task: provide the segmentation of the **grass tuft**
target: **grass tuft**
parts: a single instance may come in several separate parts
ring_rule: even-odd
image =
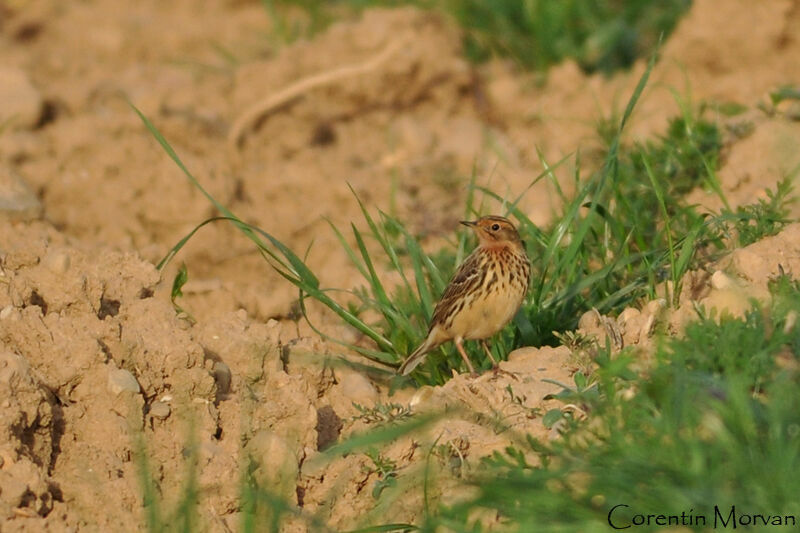
[[[734,226],[740,246],[746,246],[768,236],[775,235],[791,221],[788,216],[790,204],[797,200],[792,196],[794,178],[800,167],[796,171],[778,182],[774,191],[766,190],[767,199],[758,199],[756,203],[738,207],[734,215]]]
[[[795,323],[800,307],[800,285],[782,274],[771,283],[772,301],[740,317],[702,315],[687,327],[685,339],[661,339],[655,361],[644,376],[633,371],[637,354],[629,348],[612,356],[610,347],[591,346],[594,371],[588,365],[553,397],[564,404],[543,414],[545,425],[561,432],[563,438],[547,443],[533,439],[489,458],[471,478],[477,495],[446,507],[429,502],[427,468],[424,481],[425,513],[422,525],[382,524],[361,531],[476,529],[467,519],[480,509],[491,509],[518,530],[557,531],[606,531],[609,510],[616,504],[630,505],[617,518],[631,522],[630,512],[677,513],[690,508],[710,517],[715,505],[735,505],[768,513],[791,514],[799,482],[791,476],[800,466],[800,421],[795,400],[800,378],[800,330]],[[472,183],[466,212],[475,214],[474,195],[496,200],[518,224],[533,262],[533,285],[519,314],[492,344],[499,360],[521,345],[570,343],[588,350],[581,338],[564,333],[574,328],[581,313],[592,308],[608,314],[653,297],[671,280],[670,303],[675,303],[683,274],[709,260],[736,234],[741,246],[778,231],[786,224],[795,170],[767,198],[734,211],[726,206],[719,215],[702,215],[682,198],[691,188],[706,185],[719,192],[716,176],[721,142],[716,126],[688,113],[670,122],[666,135],[653,142],[631,147],[621,144],[622,133],[649,78],[652,60],[613,130],[602,167],[584,177],[576,154],[575,189],[549,227],[537,228],[513,202]],[[363,278],[363,287],[345,291],[325,288],[302,258],[268,233],[241,220],[205,192],[156,128],[139,112],[142,121],[190,181],[204,193],[223,215],[203,222],[174,246],[158,267],[162,269],[203,225],[220,221],[231,223],[256,245],[270,266],[299,290],[302,311],[308,298],[321,302],[370,341],[346,347],[387,368],[386,375],[423,339],[428,319],[453,270],[472,244],[465,232],[448,249],[430,254],[398,218],[379,211],[375,215],[357,196],[365,228],[352,223],[348,233],[331,225],[342,247]],[[440,415],[411,415],[403,406],[389,404],[356,408],[371,430],[331,447],[313,459],[320,462],[351,453],[366,453],[372,462],[374,499],[400,485],[403,473],[378,447],[426,427]],[[290,515],[324,531],[323,525],[246,476],[242,494],[243,530],[254,531],[263,523],[275,530]],[[417,384],[442,384],[463,362],[449,344],[434,352],[410,378]],[[163,530],[157,491],[144,463],[143,487],[147,520],[152,531]],[[176,517],[191,529],[197,494],[192,477]],[[567,159],[551,164],[543,159],[544,172],[531,181],[556,180],[552,172]],[[467,346],[479,369],[489,366],[478,346]],[[180,271],[173,287],[173,300],[179,296],[186,271]],[[396,271],[397,284],[387,285],[381,271]]]
[[[516,447],[489,458],[473,483],[479,496],[443,510],[426,528],[444,524],[458,531],[470,527],[466,519],[474,508],[494,509],[518,530],[555,531],[608,531],[608,514],[615,505],[625,505],[614,512],[614,521],[621,526],[630,525],[634,514],[680,515],[693,509],[693,515],[706,517],[705,529],[712,527],[716,505],[727,518],[733,504],[739,513],[761,513],[765,515],[796,515],[795,498],[800,482],[793,474],[800,466],[800,414],[796,408],[796,391],[800,381],[800,328],[790,320],[800,309],[800,285],[783,275],[772,284],[772,302],[766,310],[755,306],[744,318],[702,317],[688,327],[686,339],[663,339],[655,363],[644,376],[630,369],[635,359],[632,351],[598,358],[597,394],[584,394],[581,398],[591,413],[590,422],[568,426],[560,439],[547,443],[530,439],[527,449]]]
[[[524,69],[541,71],[568,58],[574,58],[584,71],[608,73],[630,67],[636,59],[645,55],[666,35],[670,33],[691,4],[691,0],[637,0],[622,2],[607,0],[588,2],[577,0],[552,1],[548,0],[337,0],[326,2],[310,0],[262,0],[274,26],[277,38],[286,42],[321,31],[338,17],[372,7],[396,7],[408,5],[439,11],[451,17],[462,28],[465,54],[471,61],[480,62],[493,56],[508,57]],[[293,19],[287,14],[293,9],[306,13],[305,21]]]

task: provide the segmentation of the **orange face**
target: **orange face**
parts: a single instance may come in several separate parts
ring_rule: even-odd
[[[484,216],[475,221],[461,221],[462,224],[472,228],[478,237],[481,243],[490,244],[504,242],[520,243],[521,240],[515,227],[508,219],[498,216]]]

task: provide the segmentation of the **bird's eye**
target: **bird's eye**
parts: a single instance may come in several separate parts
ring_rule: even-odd
[[[496,231],[498,231],[500,229],[500,225],[498,223],[494,223],[491,227],[491,230]]]

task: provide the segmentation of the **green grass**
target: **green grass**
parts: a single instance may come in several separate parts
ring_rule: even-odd
[[[544,413],[548,426],[563,419],[564,438],[548,444],[531,440],[489,460],[472,478],[478,495],[454,506],[443,506],[425,499],[428,511],[419,527],[429,531],[442,526],[459,531],[481,528],[466,521],[478,509],[494,509],[512,529],[546,531],[607,530],[607,512],[618,503],[629,505],[618,517],[629,521],[631,512],[676,514],[691,509],[708,516],[716,505],[790,514],[798,485],[792,476],[800,460],[800,417],[796,408],[800,343],[797,326],[787,326],[797,317],[800,294],[797,284],[782,276],[772,283],[773,301],[741,318],[700,316],[681,339],[660,339],[656,360],[644,375],[632,371],[637,354],[629,349],[615,356],[601,349],[595,358],[596,371],[575,374],[575,386],[557,397],[590,413],[587,423],[577,420],[568,409]],[[583,311],[593,308],[610,314],[653,297],[665,296],[673,303],[684,273],[713,259],[735,243],[744,245],[776,232],[785,225],[794,173],[790,173],[765,200],[732,210],[727,206],[717,215],[702,215],[681,196],[696,185],[720,192],[715,173],[719,163],[720,137],[715,125],[689,112],[670,122],[663,136],[645,145],[623,146],[621,137],[650,74],[648,68],[612,131],[603,164],[593,172],[582,169],[579,153],[574,156],[575,193],[568,197],[559,187],[553,171],[566,160],[544,164],[546,170],[531,181],[550,180],[564,201],[551,226],[538,229],[516,206],[520,198],[508,200],[473,183],[464,216],[474,216],[479,209],[478,197],[499,200],[518,224],[533,262],[534,282],[522,310],[492,344],[499,359],[518,346],[560,343]],[[332,226],[345,252],[363,276],[363,286],[356,289],[325,288],[302,258],[268,233],[243,222],[205,192],[156,128],[140,113],[142,120],[191,182],[225,215],[202,223],[176,245],[160,265],[161,269],[203,225],[219,221],[233,224],[259,248],[268,263],[300,290],[302,308],[309,297],[327,306],[346,323],[362,332],[371,342],[346,347],[385,367],[384,377],[398,385],[410,383],[393,377],[393,368],[421,341],[434,305],[455,266],[475,244],[462,232],[447,249],[430,254],[398,218],[360,206],[363,223],[351,225],[348,232]],[[383,411],[362,407],[361,414],[387,424],[325,450],[326,461],[346,453],[369,453],[379,482],[370,489],[377,500],[403,485],[403,475],[381,454],[380,447],[400,435],[424,428],[430,421],[387,405]],[[275,530],[289,513],[324,531],[317,516],[306,516],[245,474],[242,492],[245,531],[254,531],[267,522]],[[413,384],[442,383],[463,363],[449,344],[435,352],[411,375]],[[150,530],[162,530],[156,489],[144,483]],[[380,272],[395,268],[401,280],[398,286],[385,286]],[[489,367],[479,347],[467,344],[477,368]],[[181,279],[176,280],[172,296],[179,297]]]
[[[653,49],[663,34],[668,35],[690,4],[688,0],[673,0],[661,1],[639,0],[626,2],[607,0],[588,2],[581,0],[568,0],[556,2],[545,0],[452,0],[442,2],[444,11],[451,13],[465,32],[465,47],[468,57],[474,60],[485,60],[493,54],[510,57],[521,66],[529,69],[542,70],[567,58],[574,58],[585,72],[601,71],[607,73],[630,66],[635,60]]]
[[[576,374],[576,388],[555,397],[579,405],[589,414],[585,422],[566,416],[561,438],[548,442],[527,438],[458,475],[475,488],[474,496],[448,506],[426,498],[426,512],[419,524],[378,524],[358,531],[484,531],[473,519],[481,510],[491,510],[510,531],[608,531],[608,514],[616,505],[612,520],[619,526],[629,525],[637,514],[705,516],[707,527],[691,527],[707,531],[713,523],[716,505],[725,521],[733,504],[739,513],[779,516],[796,515],[796,494],[800,487],[796,472],[800,465],[800,412],[797,407],[800,378],[800,283],[782,274],[770,283],[771,301],[756,305],[741,318],[702,313],[687,326],[685,338],[660,338],[655,360],[644,374],[631,369],[639,357],[634,348],[614,355],[602,348],[596,358],[597,370],[588,377]],[[329,461],[348,453],[365,453],[376,480],[367,488],[377,503],[385,494],[404,486],[406,476],[423,476],[426,493],[436,481],[428,469],[411,473],[398,470],[395,462],[381,454],[381,447],[399,437],[428,427],[436,419],[416,414],[401,422],[386,420],[367,433],[338,444],[314,461]],[[279,531],[287,516],[300,520],[316,531],[330,531],[319,516],[302,512],[247,473],[258,465],[249,467],[241,485],[242,531]],[[146,454],[138,453],[144,487],[145,513],[150,531],[192,531],[198,524],[197,463],[189,453],[185,486],[172,513],[163,512],[157,485],[149,478]],[[448,450],[434,442],[426,456],[448,459]],[[662,530],[654,525],[645,531]]]
[[[630,147],[619,144],[624,128],[648,79],[652,61],[630,99],[609,143],[603,166],[584,177],[579,155],[575,157],[575,194],[569,198],[562,192],[553,171],[567,159],[551,164],[543,160],[545,171],[531,182],[550,179],[564,203],[551,226],[539,229],[516,206],[520,198],[509,201],[487,189],[471,185],[464,216],[471,219],[477,215],[476,196],[499,200],[508,214],[516,220],[532,263],[532,285],[527,299],[511,325],[495,338],[491,346],[497,359],[503,359],[517,346],[558,345],[558,333],[574,329],[581,314],[594,307],[603,313],[616,313],[640,300],[664,297],[674,303],[684,273],[722,254],[727,228],[734,223],[743,243],[783,227],[792,178],[785,179],[768,201],[709,218],[681,200],[683,193],[700,184],[720,191],[715,175],[721,144],[717,126],[689,113],[670,122],[667,133],[655,142]],[[224,216],[205,221],[182,239],[158,265],[161,270],[193,235],[208,222],[231,221],[260,250],[267,262],[300,291],[300,306],[305,316],[307,298],[320,302],[372,342],[354,344],[331,338],[311,324],[320,335],[384,367],[383,376],[399,385],[409,378],[392,378],[394,368],[422,341],[436,302],[457,265],[474,245],[473,236],[461,232],[451,249],[431,254],[424,252],[423,243],[396,218],[380,210],[375,216],[357,197],[366,229],[351,223],[349,239],[339,227],[330,226],[348,257],[363,277],[363,285],[354,289],[321,287],[315,274],[299,255],[265,231],[246,224],[206,193],[153,125],[141,115],[149,129],[189,179]],[[415,384],[441,384],[450,378],[453,369],[464,372],[463,364],[453,345],[439,347],[411,376]],[[467,350],[479,369],[489,368],[490,362],[476,343],[467,343]],[[386,287],[380,273],[388,268],[400,274],[400,285]],[[175,287],[179,291],[187,271],[181,269]]]
[[[185,450],[186,463],[184,467],[186,471],[184,485],[171,509],[164,509],[164,498],[160,490],[159,485],[153,474],[153,470],[146,445],[145,438],[140,429],[131,429],[134,436],[134,460],[137,466],[142,494],[145,520],[148,530],[152,533],[189,532],[197,529],[198,473],[196,436],[192,428],[189,433],[189,437]]]
[[[482,471],[472,480],[479,495],[454,507],[444,508],[424,529],[444,524],[455,530],[469,530],[466,518],[474,508],[495,509],[515,531],[608,531],[608,511],[617,504],[629,505],[614,514],[618,525],[630,525],[633,513],[678,515],[684,512],[707,516],[711,527],[716,504],[727,518],[731,504],[741,513],[797,515],[796,496],[800,483],[794,474],[800,466],[800,411],[796,410],[800,380],[800,329],[793,323],[800,309],[800,285],[783,275],[770,286],[774,299],[763,308],[757,305],[743,318],[701,316],[687,328],[685,338],[660,340],[656,360],[644,376],[630,369],[638,355],[629,349],[615,356],[601,355],[597,360],[599,367],[591,378],[596,394],[583,394],[582,403],[590,414],[587,423],[573,422],[559,440],[546,443],[530,439],[527,447],[511,448],[486,460]],[[643,530],[661,530],[654,525]]]
[[[734,227],[737,235],[737,239],[740,246],[746,246],[757,241],[766,236],[775,235],[789,223],[789,205],[796,200],[792,195],[794,187],[793,182],[800,169],[800,166],[780,181],[774,191],[768,190],[766,199],[759,199],[756,203],[740,206],[733,212],[727,209],[724,213],[734,218]]]
[[[567,58],[574,58],[586,72],[600,71],[606,73],[630,66],[638,58],[650,52],[663,36],[667,36],[690,5],[690,0],[603,0],[591,2],[580,0],[333,0],[319,2],[311,0],[262,0],[273,23],[277,37],[287,42],[316,33],[338,18],[371,7],[412,5],[438,11],[452,18],[463,31],[465,55],[477,63],[493,56],[508,57],[523,68],[540,71]],[[305,13],[305,18],[292,17],[291,9]]]

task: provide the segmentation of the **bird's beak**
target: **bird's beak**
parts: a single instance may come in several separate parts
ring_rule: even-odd
[[[460,221],[460,224],[473,228],[477,226],[477,221]]]

